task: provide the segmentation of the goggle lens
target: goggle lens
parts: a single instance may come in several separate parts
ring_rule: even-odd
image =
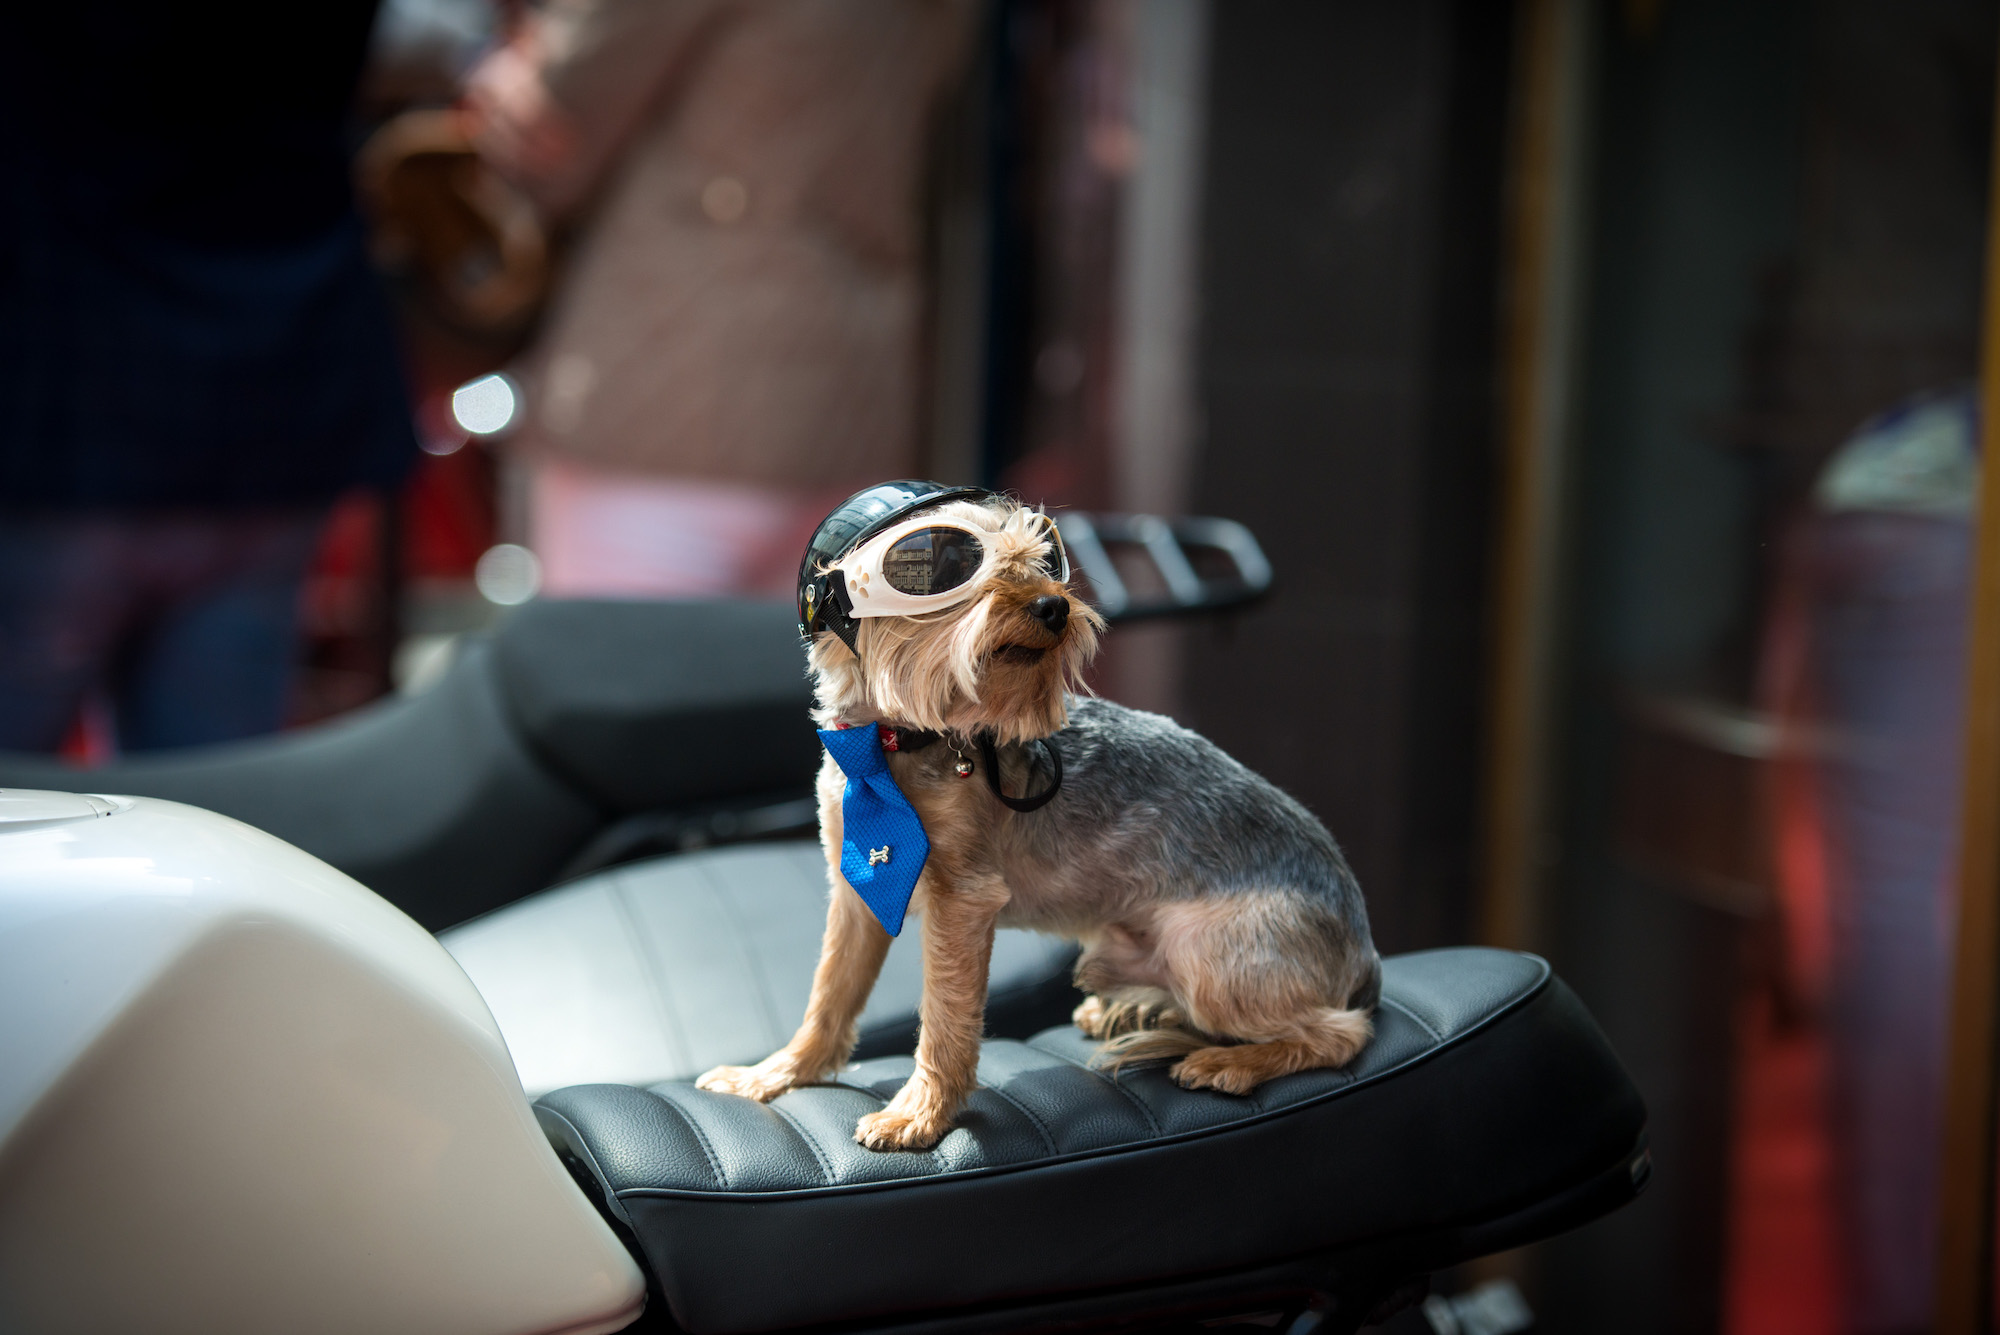
[[[883,581],[898,592],[912,597],[944,593],[960,587],[977,573],[983,558],[983,549],[976,536],[963,529],[935,527],[916,531],[895,542],[884,554],[882,565]]]

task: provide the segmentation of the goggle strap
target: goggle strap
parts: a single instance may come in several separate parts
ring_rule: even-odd
[[[856,639],[857,627],[855,622],[843,615],[837,615],[826,618],[827,626],[849,649],[858,660],[859,656]]]
[[[823,619],[828,629],[832,630],[858,659],[857,635],[859,626],[852,614],[851,598],[839,571],[834,570],[821,577],[826,594],[823,609]]]

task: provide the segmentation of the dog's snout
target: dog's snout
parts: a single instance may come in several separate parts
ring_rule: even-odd
[[[1067,598],[1057,595],[1042,595],[1033,600],[1026,608],[1028,614],[1043,624],[1053,633],[1060,634],[1066,626],[1070,610]]]

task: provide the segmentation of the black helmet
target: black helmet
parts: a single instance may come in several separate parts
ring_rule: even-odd
[[[996,494],[981,487],[951,487],[932,481],[906,479],[874,485],[850,496],[825,517],[815,531],[803,555],[798,575],[798,623],[801,634],[808,643],[819,629],[830,629],[854,651],[856,628],[843,582],[825,571],[870,538],[913,513],[954,500],[989,500]]]

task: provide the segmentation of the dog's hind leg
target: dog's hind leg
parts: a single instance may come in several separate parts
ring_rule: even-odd
[[[1183,1027],[1186,1023],[1186,1016],[1167,989],[1150,986],[1132,986],[1112,989],[1087,997],[1073,1012],[1072,1021],[1087,1037],[1103,1040],[1146,1030]]]
[[[1187,1018],[1164,983],[1166,979],[1154,954],[1150,934],[1142,928],[1111,923],[1091,939],[1076,965],[1074,977],[1077,987],[1090,995],[1073,1011],[1072,1022],[1090,1038],[1104,1040],[1145,1030],[1183,1027]]]
[[[1265,1081],[1307,1069],[1342,1067],[1360,1051],[1372,1034],[1372,1023],[1366,1011],[1325,1007],[1263,1030],[1279,1036],[1235,1044],[1202,1047],[1188,1054],[1171,1068],[1172,1077],[1185,1088],[1210,1088],[1233,1094],[1246,1094]]]
[[[1214,1035],[1199,1045],[1190,1043],[1170,1072],[1180,1085],[1242,1095],[1273,1078],[1306,1069],[1344,1067],[1373,1035],[1370,1013],[1350,1003],[1368,997],[1374,954],[1347,950],[1310,905],[1280,892],[1237,895],[1185,905],[1162,928],[1162,948],[1175,994],[1189,1017],[1189,1035]]]

